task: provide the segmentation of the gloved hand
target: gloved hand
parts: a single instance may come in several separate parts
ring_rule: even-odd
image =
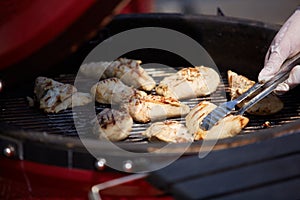
[[[298,8],[294,13],[284,24],[274,38],[270,46],[265,58],[265,63],[264,67],[259,74],[258,79],[260,81],[267,81],[275,75],[279,70],[284,61],[289,58],[300,52],[300,9]],[[282,94],[286,92],[300,83],[300,65],[294,67],[290,74],[288,79],[282,83],[278,85],[274,91],[278,94]]]

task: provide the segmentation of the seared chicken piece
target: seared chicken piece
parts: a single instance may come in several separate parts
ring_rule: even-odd
[[[170,97],[168,98],[160,96],[154,95],[143,95],[137,94],[132,96],[127,107],[131,116],[132,116],[135,121],[145,123],[151,121],[155,121],[155,120],[181,116],[185,115],[190,111],[189,106],[182,103],[177,100]]]
[[[128,85],[123,84],[121,80],[117,78],[110,78],[98,82],[91,88],[91,92],[93,96],[94,95],[97,102],[107,104],[121,104],[128,103],[130,97],[137,93],[140,93],[146,95],[146,93],[132,88],[127,86]]]
[[[106,108],[101,112],[97,115],[97,118],[96,123],[98,122],[99,124],[95,124],[93,131],[95,134],[99,135],[99,139],[102,140],[119,141],[124,139],[128,137],[132,129],[133,121],[131,116],[125,111],[120,111]]]
[[[61,83],[49,78],[43,77],[38,77],[35,82],[34,93],[38,102],[39,102],[40,108],[49,113],[56,113],[60,111],[71,107],[84,105],[90,103],[92,100],[90,94],[86,93],[77,92],[77,89],[73,85]]]
[[[75,93],[73,93],[72,96],[72,107],[85,105],[91,102],[92,100],[91,94],[87,93],[77,92]]]
[[[273,114],[280,111],[283,107],[284,105],[282,101],[275,95],[272,93],[257,103],[249,109],[246,112],[250,114],[259,115],[268,115]],[[235,99],[236,98],[245,92],[251,87],[255,84],[255,82],[243,76],[229,70],[228,73],[228,80],[230,89],[230,93],[231,99]],[[250,100],[246,99],[237,106],[241,107],[247,103]]]
[[[156,93],[166,97],[170,97],[178,99],[183,99],[192,98],[209,95],[215,91],[220,82],[219,76],[217,72],[211,68],[202,66],[198,67],[194,67],[186,68],[182,69],[175,74],[168,77],[164,78],[156,88]]]
[[[107,68],[105,72],[104,73],[106,77],[117,77],[121,79],[124,83],[130,86],[147,91],[151,91],[155,86],[156,84],[152,77],[149,76],[148,73],[139,65],[143,62],[139,60],[134,60],[123,58],[119,58],[118,60],[114,61],[113,65]]]
[[[97,62],[93,63],[85,64],[80,67],[80,71],[87,76],[94,77],[96,75],[103,74],[102,78],[107,78],[116,77],[120,79],[124,83],[129,86],[133,86],[134,88],[141,89],[146,91],[150,91],[154,88],[156,84],[152,77],[148,75],[148,74],[140,65],[142,62],[139,60],[135,60],[123,58],[120,58],[115,61],[109,62]],[[95,78],[100,78],[99,76]]]
[[[235,99],[239,96],[245,92],[251,87],[255,84],[255,82],[245,77],[246,76],[239,75],[236,73],[230,70],[229,69],[227,73],[228,77],[228,81],[230,92],[230,94],[231,100]]]
[[[109,104],[117,104],[124,103],[128,102],[130,97],[134,94],[134,90],[132,88],[125,85],[117,78],[110,78],[97,82],[91,89],[91,94],[95,96],[95,100],[100,103]]]
[[[86,63],[81,65],[79,71],[81,73],[87,77],[96,78],[98,80],[102,79],[104,75],[104,71],[105,71],[107,67],[113,64],[113,62],[110,62],[102,61],[100,62],[94,62]]]
[[[149,140],[160,140],[165,142],[174,143],[189,142],[193,142],[193,136],[190,134],[185,126],[181,124],[177,121],[171,121],[167,120],[163,122],[156,122],[154,123],[144,132],[141,134],[149,138]]]
[[[216,105],[207,101],[202,101],[192,109],[190,113],[186,116],[186,126],[191,134],[193,134],[195,140],[206,139],[217,139],[235,136],[236,135],[241,132],[242,129],[246,126],[249,121],[249,119],[243,116],[239,115],[229,115],[220,120],[217,124],[213,126],[210,130],[206,131],[201,129],[199,125],[206,116],[213,110],[217,107]]]

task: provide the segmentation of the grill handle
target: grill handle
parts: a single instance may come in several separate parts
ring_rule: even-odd
[[[100,193],[100,191],[108,188],[113,187],[129,182],[144,178],[149,175],[146,173],[142,173],[144,174],[134,174],[127,176],[115,179],[102,183],[92,186],[91,191],[90,189],[89,196],[88,194],[90,200],[100,200],[102,199],[99,193]]]

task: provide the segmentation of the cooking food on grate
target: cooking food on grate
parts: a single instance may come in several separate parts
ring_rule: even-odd
[[[167,121],[159,122],[152,123],[151,126],[141,134],[147,137],[148,137],[150,141],[154,141],[158,140],[171,143],[189,142],[193,142],[193,138],[192,134],[189,133],[187,129],[184,125],[179,123],[178,121],[166,120]]]
[[[132,128],[133,122],[132,118],[127,112],[123,110],[118,110],[105,108],[101,113],[97,114],[97,119],[94,121],[95,123],[93,130],[94,134],[95,134],[99,135],[99,139],[102,140],[119,141],[124,139],[128,137]]]
[[[135,121],[145,123],[152,121],[156,121],[156,120],[183,116],[187,114],[190,110],[189,106],[184,104],[177,100],[173,98],[169,97],[167,98],[162,96],[154,95],[145,95],[135,94],[130,98],[129,102],[126,106],[126,107],[129,111],[130,115],[132,116]]]
[[[121,104],[128,103],[130,97],[137,93],[142,95],[146,95],[146,93],[142,91],[139,91],[124,84],[123,84],[121,80],[117,78],[109,78],[100,81],[94,85],[91,89],[91,93],[95,96],[95,100],[100,103],[107,104]]]
[[[95,78],[100,79],[100,78],[103,79],[105,69],[109,66],[113,64],[113,62],[101,61],[99,62],[95,62],[85,63],[80,66],[79,71],[81,73],[87,77]],[[99,77],[100,76],[102,77]]]
[[[38,101],[40,109],[42,109],[46,112],[51,113],[56,113],[71,107],[84,105],[90,103],[92,100],[90,94],[86,93],[77,92],[77,89],[73,85],[61,83],[49,78],[43,77],[39,77],[35,79],[34,93],[37,101]]]
[[[262,124],[262,128],[268,128],[272,127],[272,125],[270,121],[266,121]]]
[[[184,68],[179,71],[175,74],[164,78],[156,88],[156,93],[168,97],[172,97],[178,99],[183,99],[192,98],[209,95],[215,91],[220,82],[220,78],[218,74],[214,69],[207,67],[201,66],[197,66],[199,67],[194,67]]]
[[[129,86],[132,86],[138,89],[141,89],[146,91],[150,91],[154,88],[156,84],[152,77],[148,75],[148,74],[140,65],[142,62],[139,60],[135,60],[123,58],[120,58],[116,60],[111,62],[96,62],[84,64],[80,67],[80,72],[89,77],[102,78],[107,78],[116,77],[120,79],[124,83]],[[94,77],[100,74],[103,77]]]
[[[207,131],[202,130],[199,125],[206,115],[207,115],[213,110],[217,107],[216,105],[207,101],[202,101],[192,109],[190,113],[186,116],[186,126],[191,134],[193,134],[195,140],[206,139],[217,139],[235,136],[236,135],[241,132],[242,129],[246,126],[249,121],[249,119],[243,116],[239,115],[229,115],[220,120],[217,124]]]
[[[276,113],[280,111],[283,107],[283,103],[277,96],[272,93],[254,105],[246,111],[247,113],[255,115],[268,115]],[[230,91],[231,100],[236,98],[245,92],[251,87],[255,84],[255,82],[251,80],[250,80],[246,77],[229,70],[228,73],[228,80]],[[243,107],[248,101],[247,99],[238,104],[238,107]]]

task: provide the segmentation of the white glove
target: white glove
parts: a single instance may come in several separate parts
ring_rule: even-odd
[[[266,55],[265,60],[264,67],[259,74],[258,79],[260,81],[267,81],[273,77],[279,70],[284,61],[289,58],[300,52],[300,9],[298,8],[294,13],[284,24],[276,35],[272,42]],[[282,94],[286,92],[294,87],[298,84],[300,84],[300,64],[299,66],[294,67],[290,74],[288,79],[282,83],[278,85],[274,91],[278,94]]]

